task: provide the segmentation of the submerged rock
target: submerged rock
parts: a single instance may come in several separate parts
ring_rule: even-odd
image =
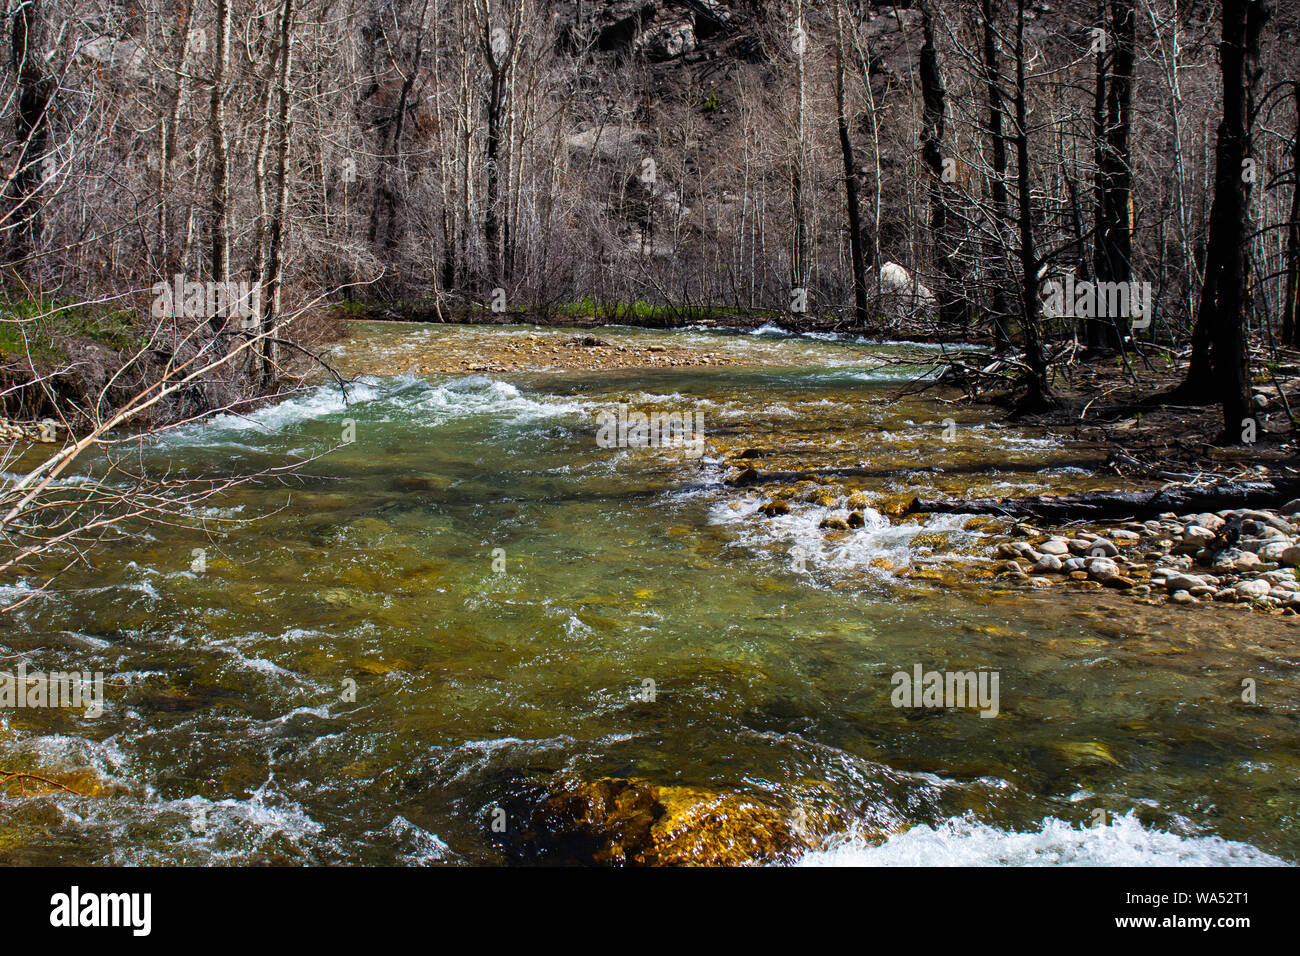
[[[849,828],[850,813],[836,804],[822,787],[792,796],[787,805],[740,793],[720,793],[689,786],[667,786],[636,778],[601,778],[589,782],[563,775],[534,805],[510,848],[528,860],[629,866],[742,865],[789,861],[825,844],[828,838]]]

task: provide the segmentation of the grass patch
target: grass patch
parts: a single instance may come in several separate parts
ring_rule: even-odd
[[[55,362],[67,359],[67,353],[56,344],[55,337],[75,337],[89,339],[119,352],[138,346],[140,339],[133,311],[82,304],[70,299],[45,301],[37,299],[0,296],[0,351],[30,357],[35,362]]]

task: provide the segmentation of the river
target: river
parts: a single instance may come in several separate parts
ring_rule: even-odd
[[[1300,860],[1300,704],[1294,624],[1229,606],[1146,607],[1121,594],[1011,588],[955,570],[952,561],[990,553],[979,526],[958,516],[896,522],[867,507],[865,526],[830,537],[817,525],[836,508],[801,494],[788,514],[762,515],[767,493],[723,484],[743,463],[824,469],[832,493],[858,491],[877,503],[908,494],[1011,493],[1098,487],[1096,452],[1002,424],[991,412],[899,392],[936,359],[931,348],[766,332],[600,330],[613,343],[672,342],[746,359],[736,367],[450,374],[420,372],[418,357],[457,345],[471,350],[554,329],[360,325],[334,358],[365,377],[343,396],[327,383],[254,411],[172,431],[142,450],[151,467],[195,476],[241,473],[309,458],[296,477],[238,487],[185,525],[138,528],[0,622],[0,655],[9,669],[101,671],[107,676],[106,712],[95,720],[68,710],[0,709],[0,767],[50,775],[86,795],[10,786],[0,801],[0,860],[6,863],[245,864],[478,864],[516,861],[492,830],[493,812],[552,778],[634,778],[796,808],[827,799],[842,813],[837,833],[796,863],[1242,864]],[[906,709],[891,703],[891,674],[922,669],[997,672],[1000,698],[996,718],[963,708]],[[603,448],[594,415],[616,405],[702,414],[705,448]],[[1242,679],[1257,681],[1259,703],[1241,702]],[[11,581],[6,596],[23,594],[32,581]]]

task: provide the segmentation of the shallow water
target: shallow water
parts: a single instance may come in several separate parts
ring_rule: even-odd
[[[196,475],[244,472],[314,455],[299,479],[237,488],[191,527],[151,527],[135,543],[117,543],[0,624],[0,657],[33,670],[102,670],[110,679],[106,713],[94,721],[68,711],[0,709],[0,767],[49,774],[95,796],[21,795],[10,785],[0,826],[0,860],[11,863],[480,863],[506,860],[489,830],[493,812],[531,783],[565,770],[584,778],[620,776],[795,803],[812,787],[852,813],[840,839],[805,863],[1238,863],[1300,860],[1300,736],[1295,627],[1283,619],[1220,606],[1146,607],[1116,593],[1014,590],[945,573],[953,554],[991,550],[960,516],[895,524],[869,508],[866,527],[830,538],[816,527],[828,508],[796,500],[789,515],[762,517],[766,493],[727,488],[725,454],[756,448],[763,470],[809,468],[880,500],[905,494],[1006,493],[1102,486],[1095,450],[1056,444],[976,410],[898,393],[935,360],[933,349],[766,334],[601,330],[602,338],[631,342],[670,340],[753,359],[747,368],[463,376],[383,373],[418,366],[419,350],[480,347],[537,329],[363,326],[338,361],[369,376],[343,399],[327,385],[242,417],[174,431],[146,451],[153,464]],[[595,411],[623,401],[643,410],[703,412],[707,451],[597,447]],[[1000,675],[999,716],[987,720],[971,709],[904,710],[891,705],[892,673],[988,669]],[[1259,704],[1240,701],[1244,678],[1257,681]],[[930,566],[932,579],[899,576]]]

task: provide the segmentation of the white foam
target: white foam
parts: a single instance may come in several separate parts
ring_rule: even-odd
[[[531,397],[523,395],[515,385],[481,376],[471,376],[437,384],[415,376],[405,375],[387,379],[366,378],[348,386],[346,402],[338,385],[321,385],[306,393],[254,411],[246,415],[219,414],[203,422],[189,424],[162,436],[165,444],[176,446],[223,443],[250,449],[234,440],[255,432],[273,434],[305,422],[364,409],[369,420],[439,425],[454,419],[477,415],[493,415],[515,423],[543,418],[584,413],[590,404],[547,396]]]
[[[404,865],[419,866],[445,860],[450,852],[449,846],[436,834],[413,823],[402,816],[398,814],[378,835],[386,846],[403,846],[409,848],[409,852],[398,852],[396,860]]]
[[[895,524],[871,507],[862,509],[865,526],[830,537],[820,526],[822,520],[831,515],[845,515],[845,509],[792,502],[790,514],[766,518],[756,513],[765,499],[761,497],[749,497],[738,502],[739,508],[732,508],[732,499],[723,498],[710,507],[710,523],[731,526],[740,545],[761,548],[777,546],[784,562],[793,570],[810,571],[817,568],[852,571],[881,578],[891,576],[888,571],[870,568],[870,561],[879,558],[887,559],[895,567],[909,565],[916,556],[911,543],[922,534],[945,533],[954,544],[974,541],[974,536],[962,530],[963,516],[935,515],[925,524]]]
[[[810,852],[798,862],[804,866],[1277,866],[1287,863],[1251,845],[1214,836],[1187,836],[1146,828],[1130,813],[1100,827],[1076,827],[1061,819],[1047,818],[1037,832],[1011,832],[964,817],[951,819],[936,828],[921,824],[874,845],[858,835],[831,849]]]

